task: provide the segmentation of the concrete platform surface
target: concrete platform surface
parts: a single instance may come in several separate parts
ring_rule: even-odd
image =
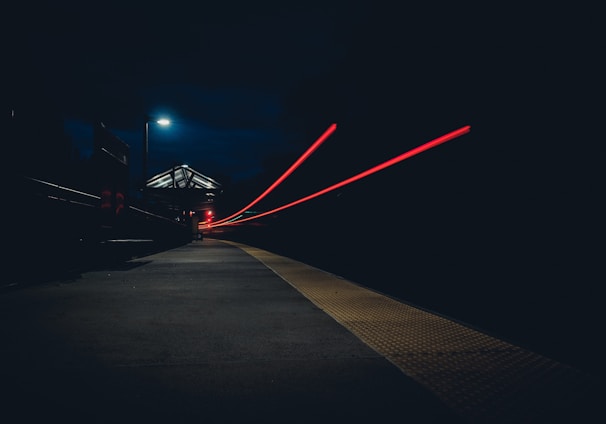
[[[53,421],[89,423],[153,422],[260,423],[396,422],[427,423],[539,423],[600,421],[601,382],[592,377],[443,317],[390,298],[326,272],[254,247],[218,240],[208,239],[116,265],[83,273],[72,279],[24,287],[14,286],[0,293],[0,368],[2,413],[11,423]]]

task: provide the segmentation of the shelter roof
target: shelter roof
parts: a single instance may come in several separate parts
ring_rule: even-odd
[[[175,166],[168,170],[151,177],[146,183],[147,188],[158,189],[183,188],[188,189],[221,190],[221,184],[215,180],[195,170],[187,165],[186,164]]]

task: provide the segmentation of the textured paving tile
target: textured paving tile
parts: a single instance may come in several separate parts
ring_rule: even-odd
[[[578,415],[592,404],[577,406],[595,393],[597,382],[592,378],[573,368],[481,332],[449,319],[398,301],[308,265],[239,243],[228,242],[241,248],[262,262],[317,306],[408,375],[432,391],[447,404],[472,423],[513,423],[550,422],[567,414]]]

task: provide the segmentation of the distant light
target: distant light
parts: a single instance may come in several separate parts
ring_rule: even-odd
[[[170,124],[170,120],[166,119],[159,119],[157,122],[158,124],[163,125],[165,126]]]

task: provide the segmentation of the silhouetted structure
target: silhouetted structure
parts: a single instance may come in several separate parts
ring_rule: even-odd
[[[100,222],[101,228],[110,232],[116,228],[121,226],[127,205],[127,194],[129,190],[129,146],[118,137],[111,133],[101,121],[94,126],[94,150],[92,158],[92,168],[94,175],[94,193],[100,195]]]
[[[206,214],[214,215],[212,208],[217,196],[223,191],[220,183],[188,166],[183,164],[174,166],[170,169],[158,174],[146,181],[146,197],[152,209],[168,210],[177,221],[186,223],[191,229],[193,238],[199,238],[198,222],[207,218]]]

